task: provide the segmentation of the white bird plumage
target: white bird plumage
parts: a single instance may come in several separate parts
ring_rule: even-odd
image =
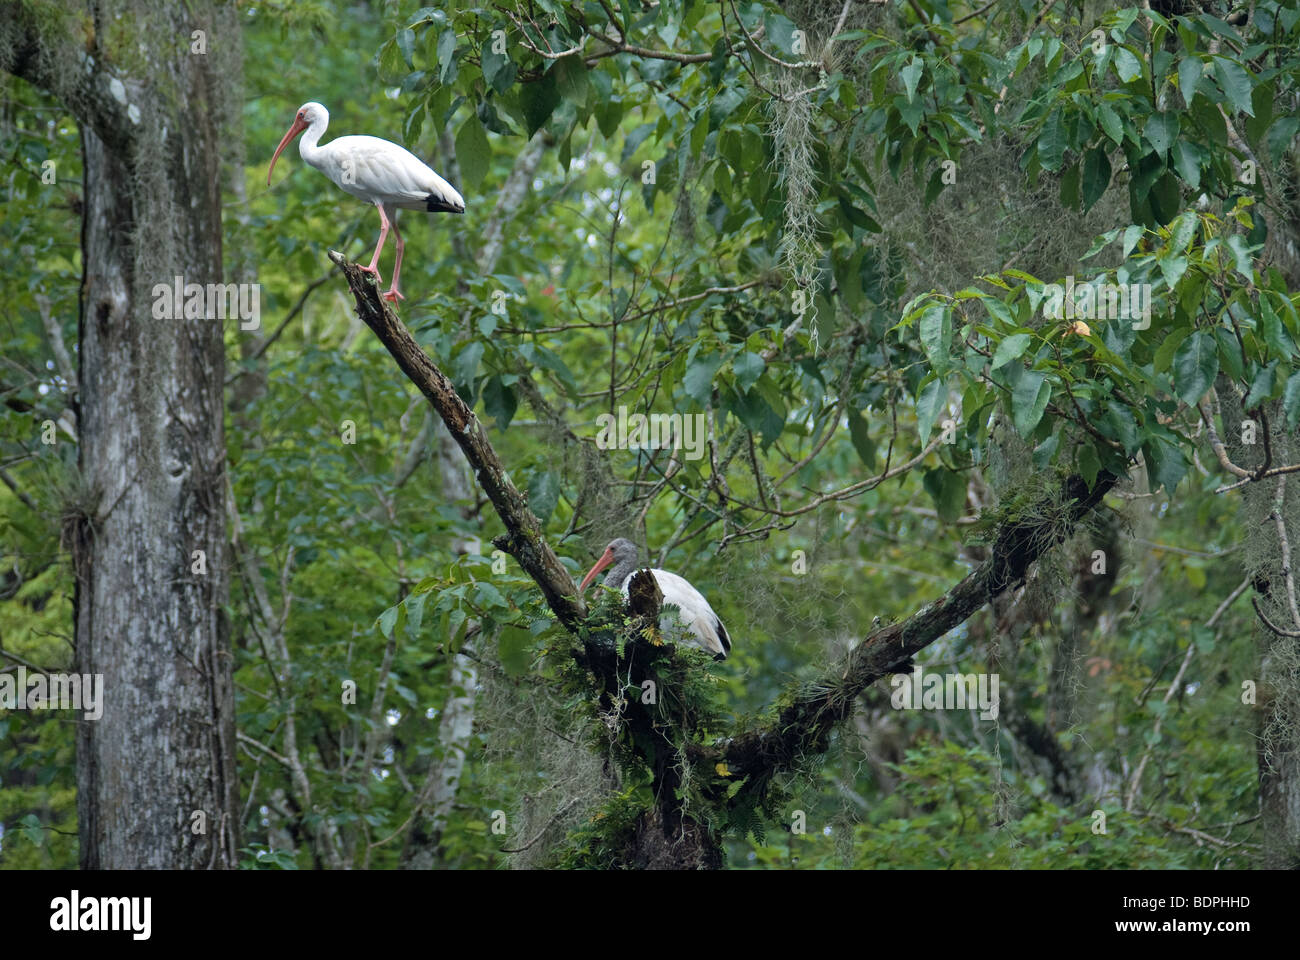
[[[392,142],[373,136],[353,135],[338,137],[323,146],[318,143],[328,126],[329,114],[324,105],[307,101],[298,110],[293,123],[275,151],[268,173],[268,187],[276,160],[292,138],[305,130],[299,145],[300,157],[307,163],[323,173],[342,190],[375,205],[380,212],[382,227],[379,241],[370,265],[362,268],[379,278],[378,260],[390,228],[395,235],[397,248],[392,285],[382,296],[389,300],[405,299],[397,289],[405,243],[396,226],[396,209],[464,213],[465,205],[462,196],[444,179],[408,150]]]
[[[638,552],[635,544],[623,537],[610,542],[600,558],[587,574],[579,588],[583,593],[592,580],[606,567],[614,565],[605,579],[606,586],[618,586],[624,595],[628,597],[631,578],[641,569],[649,569],[659,587],[665,605],[671,604],[677,607],[680,620],[696,639],[686,641],[711,653],[718,659],[725,659],[731,650],[730,638],[722,622],[703,595],[686,579],[674,573],[656,568],[644,568],[637,565]]]

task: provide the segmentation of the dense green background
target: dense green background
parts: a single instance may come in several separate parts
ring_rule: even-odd
[[[227,329],[232,395],[265,378],[233,403],[227,426],[233,493],[274,609],[287,608],[299,746],[311,775],[311,811],[279,765],[247,742],[240,754],[248,866],[320,867],[313,826],[326,817],[355,866],[395,867],[419,782],[443,749],[437,732],[454,650],[474,654],[484,682],[467,767],[436,861],[446,867],[499,867],[564,805],[583,707],[557,698],[549,615],[515,565],[494,574],[490,555],[455,558],[454,541],[502,531],[489,505],[448,500],[433,456],[399,489],[392,479],[426,417],[414,391],[355,317],[326,249],[368,262],[379,219],[287,150],[268,190],[265,166],[300,102],[317,99],[332,111],[328,136],[365,132],[405,143],[466,196],[465,217],[404,215],[403,318],[481,416],[512,475],[579,576],[611,535],[639,535],[705,592],[734,636],[734,657],[710,669],[727,713],[759,715],[792,683],[814,679],[873,624],[905,617],[965,575],[990,527],[1061,472],[1131,474],[1092,529],[1060,550],[1014,604],[980,614],[918,658],[936,671],[998,671],[1005,701],[997,724],[962,713],[896,713],[878,684],[826,759],[786,785],[788,815],[730,829],[729,865],[791,867],[1200,867],[1249,865],[1257,804],[1256,713],[1240,701],[1241,682],[1258,676],[1258,642],[1245,598],[1203,627],[1241,580],[1239,508],[1205,443],[1194,405],[1222,373],[1294,429],[1300,412],[1296,300],[1284,272],[1264,268],[1261,245],[1290,218],[1266,187],[1291,172],[1299,16],[1289,3],[1258,2],[1243,34],[1214,3],[1180,17],[1086,3],[949,3],[858,4],[830,46],[841,4],[535,3],[514,23],[497,7],[311,2],[244,4],[244,193],[228,188],[225,259],[261,282],[264,337],[312,289],[300,314],[256,361],[235,323]],[[0,647],[51,670],[71,664],[71,575],[59,520],[75,489],[76,444],[41,445],[38,426],[66,403],[40,320],[40,297],[76,343],[80,179],[77,125],[63,109],[19,81],[2,80],[0,367]],[[0,712],[0,866],[76,865],[73,725],[61,716]],[[597,415],[621,404],[643,411],[713,412],[717,447],[663,481],[664,458],[594,448]],[[1100,272],[1154,285],[1152,329],[1102,321],[1081,337],[1038,311],[1041,283]],[[286,708],[249,620],[259,616],[242,572],[231,594],[240,732],[281,751]],[[474,267],[499,192],[535,130],[547,144],[490,276]],[[957,436],[900,477],[783,519],[761,509],[777,503],[787,512],[916,457],[952,415]],[[1048,728],[1087,789],[1067,803],[1027,730]],[[589,37],[585,55],[546,59],[530,49],[569,50],[589,31],[699,62],[620,53]],[[364,763],[376,677],[391,635],[396,639],[374,757]],[[1129,777],[1149,751],[1140,802],[1124,811]],[[550,835],[528,855],[537,866],[562,853],[562,836]],[[1189,643],[1197,649],[1176,695],[1164,697]],[[1089,578],[1091,550],[1107,551],[1108,576]],[[347,679],[359,684],[358,708],[338,703]],[[493,810],[508,813],[510,836],[491,833]],[[1047,716],[1063,682],[1070,715]],[[40,182],[43,160],[56,162],[57,185]],[[507,55],[491,52],[495,29],[507,31]],[[344,420],[356,422],[356,444],[339,442]],[[508,294],[506,317],[491,311],[495,290]],[[1256,183],[1241,174],[1248,157],[1264,170]],[[806,811],[807,833],[789,832],[796,810]],[[793,330],[801,295],[816,305]]]

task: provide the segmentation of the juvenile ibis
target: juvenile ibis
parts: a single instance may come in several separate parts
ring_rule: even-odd
[[[276,149],[268,173],[268,186],[277,159],[290,140],[305,130],[299,148],[301,159],[328,176],[340,189],[377,206],[381,219],[381,234],[370,264],[362,269],[375,275],[379,281],[378,261],[390,228],[396,237],[396,257],[391,287],[381,295],[390,302],[404,298],[397,289],[405,243],[396,226],[397,209],[409,209],[437,212],[464,213],[464,199],[450,184],[414,155],[399,145],[377,137],[357,135],[338,137],[322,147],[318,142],[328,126],[329,112],[318,102],[306,102],[298,109],[294,121]]]
[[[713,654],[716,660],[725,659],[730,651],[731,643],[725,627],[702,594],[688,581],[679,575],[656,568],[650,571],[658,585],[665,604],[675,605],[679,611],[679,618],[695,638],[693,643],[688,637],[687,642]],[[638,569],[638,551],[635,544],[622,537],[610,542],[601,556],[586,575],[579,588],[582,593],[601,571],[613,565],[604,579],[605,585],[620,588],[626,597],[629,591],[629,582]]]

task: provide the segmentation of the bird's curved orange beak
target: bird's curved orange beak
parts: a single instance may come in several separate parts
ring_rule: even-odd
[[[580,595],[582,595],[593,579],[613,561],[613,553],[612,548],[607,547],[606,551],[589,571],[584,578],[580,585]]]
[[[268,172],[267,183],[270,187],[272,173],[276,162],[279,156],[287,144],[298,134],[307,128],[307,124],[299,117],[295,117],[295,120],[280,142],[274,154]]]

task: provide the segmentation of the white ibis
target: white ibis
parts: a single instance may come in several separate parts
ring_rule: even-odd
[[[698,641],[691,644],[714,654],[716,660],[726,659],[731,647],[731,642],[724,626],[703,595],[687,580],[676,574],[656,568],[650,571],[658,585],[665,604],[672,604],[678,608],[680,619]],[[598,574],[612,563],[613,567],[605,578],[604,585],[620,588],[626,597],[629,591],[629,582],[638,569],[638,551],[635,544],[623,537],[610,542],[602,555],[581,582],[580,592],[584,592],[587,587]]]
[[[374,204],[379,210],[382,226],[378,244],[370,264],[362,269],[375,275],[379,281],[378,260],[390,228],[396,236],[396,256],[392,284],[381,296],[390,301],[405,299],[397,289],[405,242],[395,226],[398,208],[438,212],[464,213],[464,199],[450,184],[414,155],[399,145],[377,137],[356,135],[339,137],[322,147],[318,142],[328,126],[329,112],[318,102],[306,102],[298,109],[295,119],[275,151],[268,174],[268,187],[276,160],[292,138],[305,130],[299,149],[303,160],[323,173],[345,192]]]

